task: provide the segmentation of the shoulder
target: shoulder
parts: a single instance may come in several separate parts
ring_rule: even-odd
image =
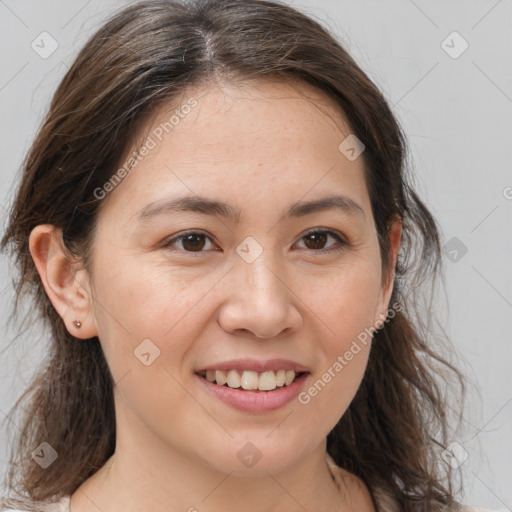
[[[398,508],[390,508],[383,505],[381,497],[373,495],[367,485],[357,476],[343,468],[337,466],[331,457],[327,455],[326,461],[338,487],[347,491],[349,495],[353,510],[373,510],[375,507],[377,511],[388,512],[398,512]]]
[[[462,506],[462,512],[500,512],[498,511],[493,511],[489,509],[486,509],[474,507],[466,505],[464,506]]]
[[[375,504],[378,512],[399,512],[400,510],[399,506],[394,498],[390,494],[379,488],[371,490],[374,497]],[[484,509],[461,504],[462,503],[458,503],[451,507],[440,505],[439,512],[499,512],[488,509]]]
[[[395,499],[390,494],[379,488],[372,489],[372,491],[377,512],[400,512],[399,506]],[[440,505],[439,512],[499,512],[488,509],[485,509],[464,505],[459,503],[454,506],[448,507]]]
[[[338,477],[337,479],[338,483],[341,481],[350,494],[350,498],[353,510],[371,510],[374,505],[374,500],[370,491],[367,486],[359,477],[342,468],[338,468]]]
[[[375,507],[376,512],[400,512],[400,508],[399,504],[391,494],[383,489],[377,487],[370,490],[366,484],[359,478],[355,475],[344,469],[337,466],[331,456],[327,454],[326,461],[338,485],[346,486],[353,491],[355,510],[367,510]],[[499,512],[460,504],[454,507],[443,508],[443,512]]]
[[[42,501],[33,500],[27,497],[13,498],[15,497],[5,497],[0,500],[0,512],[70,512],[70,496],[67,495],[63,497]]]

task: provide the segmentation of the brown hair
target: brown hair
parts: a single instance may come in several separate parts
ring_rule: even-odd
[[[12,250],[19,273],[14,311],[26,294],[32,294],[33,313],[44,321],[50,332],[49,358],[12,409],[29,400],[21,422],[22,430],[11,456],[8,489],[41,500],[73,493],[82,482],[98,470],[114,452],[116,435],[112,377],[97,337],[84,342],[72,336],[49,300],[28,249],[29,232],[39,224],[51,224],[62,230],[64,241],[71,254],[87,260],[101,201],[93,193],[109,180],[133,146],[134,137],[163,102],[176,97],[190,85],[206,83],[215,78],[300,80],[313,86],[335,100],[364,146],[365,177],[375,220],[384,271],[390,270],[389,221],[400,216],[404,229],[391,302],[402,306],[375,334],[364,379],[349,408],[327,437],[327,449],[338,465],[356,474],[372,489],[381,488],[393,495],[403,511],[426,510],[455,505],[452,469],[447,465],[438,467],[438,450],[447,444],[449,404],[436,377],[453,375],[465,390],[461,373],[435,351],[430,309],[418,308],[416,294],[423,283],[434,282],[442,273],[439,227],[409,182],[405,137],[385,98],[335,38],[317,22],[281,2],[252,0],[200,0],[187,2],[154,0],[131,5],[114,15],[84,46],[56,91],[46,117],[23,164],[23,172],[1,248]],[[58,461],[44,470],[32,460],[31,453],[42,442],[47,442],[58,452]]]

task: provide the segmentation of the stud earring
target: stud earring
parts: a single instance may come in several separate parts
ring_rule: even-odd
[[[76,320],[73,322],[75,327],[78,328],[82,327],[81,326],[81,322]]]

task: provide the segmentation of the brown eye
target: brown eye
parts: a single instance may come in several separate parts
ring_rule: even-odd
[[[310,249],[322,249],[325,244],[326,244],[328,239],[328,235],[324,232],[318,232],[316,233],[309,234],[304,237],[304,239],[306,242],[306,246]]]
[[[186,252],[196,252],[194,253],[206,252],[203,250],[209,243],[212,245],[210,237],[202,233],[198,232],[188,232],[168,240],[161,245],[165,248],[171,248],[176,247],[176,244],[181,243],[181,247],[178,246],[177,249]],[[211,247],[207,247],[208,250]]]
[[[306,248],[317,252],[321,251],[325,253],[326,252],[334,251],[339,250],[342,248],[341,246],[347,245],[346,241],[344,240],[335,232],[327,230],[316,230],[308,233],[301,238],[301,241],[304,240]],[[326,250],[324,246],[328,243],[329,237],[334,238],[338,243],[338,247],[335,243],[333,249],[330,245]]]
[[[340,235],[333,231],[327,230],[315,230],[303,235],[301,239],[305,244],[305,248],[315,252],[323,253],[327,253],[340,250],[348,244]],[[188,232],[163,242],[162,247],[174,250],[174,248],[188,253],[202,253],[212,248],[213,244],[210,237],[203,233],[199,232]],[[327,245],[330,238],[338,243]]]
[[[204,235],[190,234],[182,237],[182,243],[185,250],[196,251],[200,251],[204,248],[205,244]]]

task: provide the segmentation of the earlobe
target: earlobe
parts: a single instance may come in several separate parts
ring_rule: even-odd
[[[78,259],[71,254],[63,242],[61,230],[52,225],[46,224],[35,227],[30,234],[29,243],[29,248],[47,295],[58,313],[65,323],[69,333],[78,338],[87,339],[98,335],[93,313],[88,273],[81,265]]]

